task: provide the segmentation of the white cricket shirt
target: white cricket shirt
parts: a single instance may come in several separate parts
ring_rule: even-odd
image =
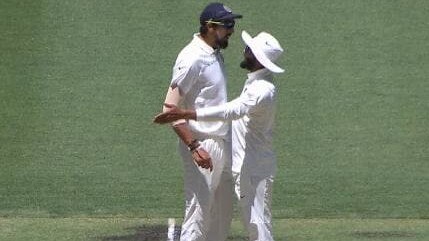
[[[233,161],[233,171],[239,172],[243,163],[247,163],[245,167],[260,173],[274,173],[276,166],[276,160],[272,145],[272,138],[275,115],[276,93],[275,87],[272,83],[273,75],[268,69],[262,69],[254,72],[249,73],[242,92],[240,96],[232,101],[222,105],[208,108],[196,109],[197,120],[208,121],[213,120],[232,120],[232,139]]]
[[[227,99],[226,82],[226,76],[224,66],[223,57],[219,51],[214,49],[201,39],[198,34],[194,34],[193,40],[179,53],[174,66],[171,86],[178,86],[182,97],[181,107],[188,109],[196,109],[220,105],[226,103]],[[190,129],[194,134],[196,138],[202,138],[210,136],[216,136],[226,138],[229,130],[229,123],[225,122],[221,120],[217,121],[198,121],[189,120],[188,124]]]

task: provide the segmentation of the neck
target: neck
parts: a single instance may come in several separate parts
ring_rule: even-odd
[[[210,36],[206,34],[200,34],[199,37],[210,46],[215,49],[218,48],[216,41],[216,39],[212,36]]]

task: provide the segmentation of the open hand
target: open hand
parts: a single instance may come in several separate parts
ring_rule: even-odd
[[[155,116],[153,122],[159,124],[164,124],[172,122],[184,118],[184,112],[176,106],[171,104],[165,103],[164,102],[164,106],[170,109],[168,109],[168,110]]]

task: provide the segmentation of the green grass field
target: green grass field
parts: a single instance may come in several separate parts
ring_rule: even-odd
[[[151,119],[160,109],[170,78],[172,65],[178,52],[198,29],[198,15],[208,1],[179,1],[93,0],[57,1],[3,0],[0,6],[0,240],[165,240],[168,217],[181,219],[183,211],[182,165],[176,151],[176,136],[169,128],[152,124]],[[225,55],[228,71],[230,99],[239,94],[246,74],[239,66],[243,45],[239,36],[243,28],[253,35],[261,31],[271,32],[288,51],[279,64],[286,67],[287,74],[277,76],[276,83],[279,93],[275,146],[278,155],[279,167],[274,189],[273,202],[274,222],[277,240],[300,240],[335,241],[381,240],[425,241],[429,233],[429,148],[429,54],[429,2],[418,0],[352,0],[234,1],[223,1],[245,17],[238,24]],[[230,240],[245,240],[241,225],[235,220]]]

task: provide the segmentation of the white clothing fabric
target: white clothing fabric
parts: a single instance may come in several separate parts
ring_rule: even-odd
[[[275,172],[276,160],[272,145],[272,137],[275,115],[275,100],[276,94],[275,87],[271,82],[273,78],[272,73],[265,68],[254,72],[249,73],[242,92],[240,96],[232,101],[223,105],[200,109],[196,109],[197,121],[224,120],[234,120],[232,123],[233,153],[233,171],[239,172],[244,161],[251,168],[257,167],[258,172],[271,173]]]
[[[178,86],[182,96],[184,97],[182,107],[186,109],[194,109],[214,106],[226,103],[227,99],[226,82],[226,77],[222,55],[219,51],[214,49],[202,40],[198,34],[194,34],[193,40],[180,52],[175,63],[171,84],[171,87]],[[200,138],[211,136],[219,136],[224,138],[228,138],[229,123],[221,121],[208,122],[200,121],[200,122],[189,120],[189,128]]]
[[[268,241],[273,240],[271,222],[271,203],[272,185],[277,166],[275,154],[272,145],[272,138],[275,115],[276,94],[275,87],[272,83],[273,76],[271,72],[266,69],[262,69],[254,72],[249,73],[242,92],[238,98],[232,101],[220,106],[205,108],[196,110],[197,120],[232,120],[232,159],[233,165],[232,169],[236,184],[236,191],[241,203],[243,220],[249,234],[251,240],[259,240]]]
[[[180,142],[179,147],[179,151],[182,157],[185,171],[185,198],[186,202],[185,217],[183,221],[180,241],[215,241],[226,240],[232,218],[232,211],[233,205],[232,201],[233,191],[233,183],[231,169],[231,143],[226,141],[221,138],[209,139],[201,140],[201,146],[211,155],[213,166],[213,172],[195,165],[187,146]]]
[[[272,241],[273,239],[271,217],[272,186],[274,179],[274,175],[264,174],[260,175],[244,170],[241,172],[234,172],[233,174],[235,182],[236,192],[239,197],[239,203],[241,210],[241,215],[242,221],[248,232],[249,240],[254,241]]]
[[[222,241],[226,240],[232,218],[232,207],[233,185],[231,167],[230,123],[222,121],[208,122],[188,121],[189,127],[194,137],[200,140],[202,146],[210,155],[213,165],[213,172],[201,168],[196,165],[187,147],[180,141],[179,148],[184,164],[184,183],[186,207],[184,220],[182,225],[181,236],[181,241]],[[226,89],[226,81],[223,58],[220,52],[215,50],[204,42],[199,36],[199,34],[195,34],[192,41],[179,53],[173,71],[171,87],[178,87],[182,98],[181,107],[186,108],[200,108],[214,106],[226,103],[227,98]]]

